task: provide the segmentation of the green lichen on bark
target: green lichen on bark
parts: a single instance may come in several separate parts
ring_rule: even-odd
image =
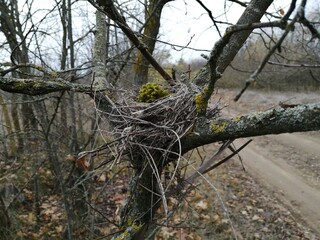
[[[204,66],[196,75],[192,81],[195,84],[199,86],[203,86],[208,82],[209,76],[209,71],[208,66]]]
[[[198,114],[205,113],[207,106],[207,101],[203,98],[202,94],[199,94],[195,96],[195,101],[197,112]]]
[[[231,118],[222,117],[217,119],[210,120],[204,117],[198,118],[196,131],[199,134],[186,137],[180,142],[184,146],[183,153],[196,147],[215,142],[245,137],[262,136],[260,135],[274,134],[309,131],[320,130],[320,103],[315,104],[299,105],[292,108],[279,108],[273,109],[263,112],[257,112]],[[201,119],[201,125],[199,122]]]
[[[212,123],[211,126],[212,130],[214,133],[218,133],[223,132],[226,126],[226,123],[224,122],[220,124],[218,124]]]
[[[137,224],[132,220],[128,220],[126,229],[119,235],[113,240],[128,240],[133,239],[134,236],[139,232],[143,225],[141,224]]]

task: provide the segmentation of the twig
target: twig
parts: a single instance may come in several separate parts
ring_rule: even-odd
[[[255,82],[258,76],[268,62],[270,58],[274,53],[277,49],[279,49],[284,40],[291,30],[292,31],[294,28],[294,24],[299,21],[300,17],[302,16],[304,11],[305,1],[302,1],[302,3],[299,8],[294,18],[287,26],[285,30],[285,31],[277,42],[270,50],[266,56],[265,56],[260,65],[254,72],[246,81],[244,87],[240,92],[234,99],[234,101],[238,101],[242,95],[251,84],[253,82]]]
[[[301,68],[301,67],[304,68],[320,68],[320,65],[316,64],[313,65],[301,63],[302,64],[289,64],[276,62],[270,61],[266,62],[271,65],[276,65],[284,67]]]
[[[89,1],[90,3],[100,11],[102,11],[119,26],[124,33],[136,47],[155,69],[167,82],[171,84],[172,82],[171,76],[167,73],[153,57],[146,47],[139,39],[132,29],[128,26],[126,22],[122,16],[118,11],[115,6],[113,0],[99,1],[99,6],[101,7],[97,7],[96,3],[94,1],[90,0]]]

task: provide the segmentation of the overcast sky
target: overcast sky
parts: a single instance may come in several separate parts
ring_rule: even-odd
[[[165,7],[162,22],[162,33],[161,40],[168,41],[178,45],[186,45],[191,40],[189,47],[200,49],[205,49],[210,50],[219,38],[218,33],[207,13],[195,0],[175,0]],[[235,3],[227,2],[223,0],[201,0],[211,12],[216,20],[229,22],[235,24],[244,10],[244,8]],[[185,59],[199,58],[200,54],[206,52],[200,52],[189,50],[184,50],[182,51],[171,51],[174,60],[178,60],[181,56]],[[286,12],[291,2],[290,0],[275,0],[271,7],[267,10],[271,13],[281,16],[278,10],[282,9]],[[319,8],[319,0],[308,0],[307,10]],[[222,26],[221,32],[223,35],[224,29]]]
[[[214,44],[219,38],[218,33],[207,13],[195,0],[175,0],[166,5],[163,12],[163,17],[161,23],[161,34],[159,39],[163,41],[179,45],[185,46],[189,43],[188,47],[199,49],[211,50]],[[241,15],[244,10],[244,8],[235,3],[231,3],[225,0],[201,0],[212,13],[214,18],[219,21],[228,22],[234,24]],[[79,27],[79,30],[93,26],[95,19],[94,15],[95,9],[85,1],[76,3],[84,5],[83,9],[75,9],[73,19]],[[182,57],[186,60],[194,58],[199,58],[201,53],[209,53],[204,51],[203,52],[185,49],[181,51],[177,51],[168,47],[166,48],[171,50],[170,51],[173,60],[177,60]],[[274,2],[268,11],[271,13],[280,15],[279,10],[282,9],[286,12],[290,4],[291,0],[275,0]],[[34,6],[35,6],[49,10],[56,4],[55,1],[34,0]],[[307,9],[319,9],[320,4],[319,0],[308,0]],[[92,15],[89,22],[80,19],[89,12]],[[52,26],[47,26],[51,29],[57,27],[56,21],[52,21]],[[223,34],[226,26],[220,25],[221,34]],[[137,3],[137,1],[127,2],[131,6],[130,4]],[[39,11],[38,14],[42,15],[47,13]],[[79,14],[79,21],[77,18],[77,14]],[[56,44],[60,44],[58,40]],[[25,1],[18,2],[21,3]],[[181,49],[177,47],[176,49]]]

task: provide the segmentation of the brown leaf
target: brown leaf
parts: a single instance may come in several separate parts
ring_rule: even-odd
[[[208,202],[204,200],[203,200],[199,201],[199,202],[195,204],[195,208],[199,210],[206,210],[208,207]]]
[[[69,154],[66,156],[66,160],[68,161],[75,162],[76,160],[76,159],[73,155]]]
[[[77,165],[75,166],[84,172],[87,172],[89,169],[90,164],[86,161],[84,156],[82,157],[81,157],[77,159],[75,164]]]
[[[100,182],[105,182],[107,178],[106,175],[105,171],[104,173],[103,173],[98,177],[97,181]]]

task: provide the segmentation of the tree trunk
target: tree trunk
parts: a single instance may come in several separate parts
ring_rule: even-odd
[[[133,156],[131,163],[134,165],[134,173],[130,179],[128,200],[121,213],[121,221],[120,225],[121,233],[113,237],[113,239],[153,239],[156,226],[155,223],[156,210],[161,206],[161,192],[159,187],[159,183],[155,176],[157,174],[161,177],[162,170],[162,166],[157,166],[157,169],[151,166],[150,159],[145,159],[140,156]],[[161,157],[156,152],[153,156],[153,160],[156,165],[161,161]]]
[[[4,202],[2,196],[0,196],[0,233],[1,239],[10,239],[9,235],[10,231],[10,228],[11,224],[9,216]]]
[[[2,95],[0,95],[0,103],[3,115],[4,116],[5,126],[4,125],[5,130],[4,134],[8,135],[9,140],[9,144],[7,145],[6,141],[5,143],[4,141],[5,151],[5,156],[6,158],[10,155],[9,154],[11,155],[16,152],[16,145],[13,136],[10,136],[13,132],[12,122],[9,115],[9,111],[7,105],[4,103]],[[9,152],[7,151],[9,145]]]
[[[151,54],[153,54],[160,27],[160,23],[162,10],[164,6],[168,1],[166,0],[149,0],[145,10],[145,17],[146,21],[144,27],[144,29],[141,41],[147,48]],[[134,68],[135,75],[134,80],[135,85],[140,86],[148,82],[148,75],[150,63],[143,55],[140,51],[138,51],[135,63]]]
[[[109,86],[109,84],[106,80],[106,65],[107,43],[107,31],[106,18],[105,14],[97,10],[96,15],[96,27],[95,42],[93,52],[93,63],[94,79],[93,85],[102,88],[106,86]]]
[[[23,29],[22,25],[20,21],[20,15],[18,7],[18,1],[10,1],[10,3],[2,2],[0,4],[1,19],[0,20],[0,30],[4,33],[5,37],[9,44],[10,49],[12,54],[11,59],[13,64],[24,64],[29,63],[28,48],[26,42],[21,39],[25,39],[24,38]],[[37,122],[35,117],[33,111],[32,107],[27,103],[22,105],[21,109],[22,121],[22,128],[18,119],[13,119],[14,125],[16,130],[21,134],[21,130],[30,130],[30,128],[36,128]],[[13,77],[18,76],[22,78],[30,75],[30,68],[26,67],[20,68],[20,72],[18,73],[13,72]],[[22,152],[24,149],[24,143],[25,145],[23,138],[19,136],[18,139],[18,152]],[[18,107],[15,105],[13,105],[12,112],[12,116],[18,117]],[[33,97],[23,96],[23,101],[31,100]],[[20,38],[22,42],[18,42]]]
[[[22,152],[24,147],[24,143],[23,139],[21,135],[21,127],[19,119],[18,106],[18,104],[13,103],[12,106],[11,111],[11,115],[15,132],[17,136],[17,150],[16,154],[18,154]],[[13,102],[17,99],[13,96],[12,102]]]

